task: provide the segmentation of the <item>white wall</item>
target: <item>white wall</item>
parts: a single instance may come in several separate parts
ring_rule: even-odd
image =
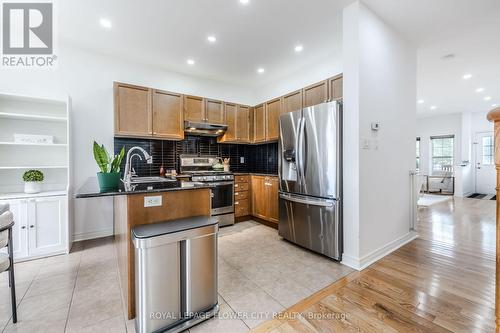
[[[421,138],[420,146],[421,152],[420,172],[425,175],[432,174],[431,161],[431,145],[430,136],[450,135],[455,135],[454,144],[454,165],[456,170],[461,161],[462,143],[462,139],[461,135],[462,131],[462,114],[448,114],[439,116],[420,118],[417,119],[416,136]]]
[[[397,32],[390,27],[360,2],[356,2],[344,10],[344,43],[343,48],[345,121],[345,129],[351,131],[345,135],[344,194],[344,263],[359,270],[414,238],[415,234],[409,231],[411,215],[409,171],[415,168],[416,76],[416,48]],[[377,133],[370,130],[371,122],[380,122],[380,129]]]
[[[442,135],[455,135],[454,146],[454,159],[455,183],[455,196],[464,197],[475,192],[475,151],[476,147],[474,144],[476,133],[493,131],[493,124],[486,119],[487,112],[471,113],[438,115],[431,117],[417,118],[417,131],[416,136],[421,138],[421,168],[420,170],[422,174],[432,174],[431,165],[431,148],[430,137]],[[464,161],[468,161],[468,165],[460,166]],[[492,174],[491,182],[494,183],[494,175]]]
[[[77,189],[90,177],[94,176],[98,170],[92,156],[91,144],[93,140],[104,143],[111,151],[113,143],[113,81],[120,81],[183,93],[198,95],[246,104],[252,104],[255,98],[251,90],[244,88],[203,79],[198,79],[148,66],[130,62],[77,49],[62,46],[59,50],[59,66],[52,70],[1,70],[0,75],[0,91],[10,93],[53,98],[65,98],[68,94],[72,100],[72,131],[74,176],[73,181],[73,189]],[[112,233],[112,201],[108,197],[98,199],[75,199],[74,234],[77,239],[107,235]]]

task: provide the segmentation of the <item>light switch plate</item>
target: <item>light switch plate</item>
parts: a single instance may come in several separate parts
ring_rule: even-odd
[[[162,197],[161,195],[159,196],[145,196],[144,199],[144,207],[153,207],[162,206]]]

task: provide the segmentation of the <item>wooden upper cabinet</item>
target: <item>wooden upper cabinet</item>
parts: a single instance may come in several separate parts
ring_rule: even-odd
[[[254,142],[262,142],[266,141],[266,130],[265,125],[266,121],[265,112],[265,108],[264,103],[260,105],[255,107],[254,110],[254,120],[253,118],[254,124]]]
[[[183,110],[183,99],[181,94],[174,93],[158,90],[153,90],[153,136],[156,137],[177,140],[182,140],[184,137]]]
[[[224,135],[219,140],[219,142],[235,142],[237,139],[237,105],[235,104],[228,103],[224,103],[224,107],[226,116],[226,123],[228,127]]]
[[[236,129],[237,138],[238,142],[250,142],[249,123],[250,125],[250,107],[246,106],[238,105],[236,115],[236,125],[237,131]]]
[[[277,98],[266,103],[266,141],[270,141],[277,140],[279,136],[279,116],[281,115],[282,107],[282,102],[281,98]]]
[[[270,221],[277,223],[279,222],[279,182],[277,177],[269,177],[266,181],[267,190],[266,197],[269,207],[268,216]]]
[[[255,142],[255,137],[254,132],[255,134],[254,121],[254,111],[255,111],[253,107],[252,106],[249,110],[249,119],[248,123],[249,127],[248,129],[249,135],[249,141],[250,143]]]
[[[189,121],[198,122],[204,122],[206,118],[205,115],[205,106],[204,99],[201,97],[186,95],[184,95],[184,119]]]
[[[283,113],[293,112],[294,111],[301,110],[303,107],[303,90],[299,90],[292,93],[283,96]]]
[[[126,136],[143,137],[152,135],[152,97],[151,99],[152,90],[148,88],[144,87],[115,82],[114,85],[114,113],[115,135],[120,136]]]
[[[328,80],[329,82],[328,92],[329,94],[329,101],[333,101],[342,99],[343,95],[343,78],[342,74],[337,76],[333,77]]]
[[[206,115],[205,119],[208,123],[217,124],[223,125],[226,122],[223,102],[222,101],[206,99]]]
[[[303,89],[303,95],[304,107],[308,107],[326,102],[328,99],[328,82],[329,81],[325,80],[309,86]]]

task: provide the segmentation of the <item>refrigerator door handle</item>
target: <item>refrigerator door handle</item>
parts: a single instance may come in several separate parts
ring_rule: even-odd
[[[310,198],[308,199],[290,194],[280,193],[280,198],[281,198],[287,201],[290,201],[303,204],[311,205],[325,207],[332,207],[336,204],[334,200],[324,199],[317,198],[313,199]]]
[[[304,155],[303,146],[305,119],[302,115],[299,121],[297,140],[297,164],[298,174],[300,182],[300,187],[304,192],[305,188],[305,184],[304,163]]]

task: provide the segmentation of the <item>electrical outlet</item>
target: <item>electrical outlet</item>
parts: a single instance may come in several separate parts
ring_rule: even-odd
[[[243,164],[245,163],[245,159],[242,155],[240,158],[240,163]]]
[[[145,196],[144,199],[144,207],[153,207],[162,206],[162,196]]]

